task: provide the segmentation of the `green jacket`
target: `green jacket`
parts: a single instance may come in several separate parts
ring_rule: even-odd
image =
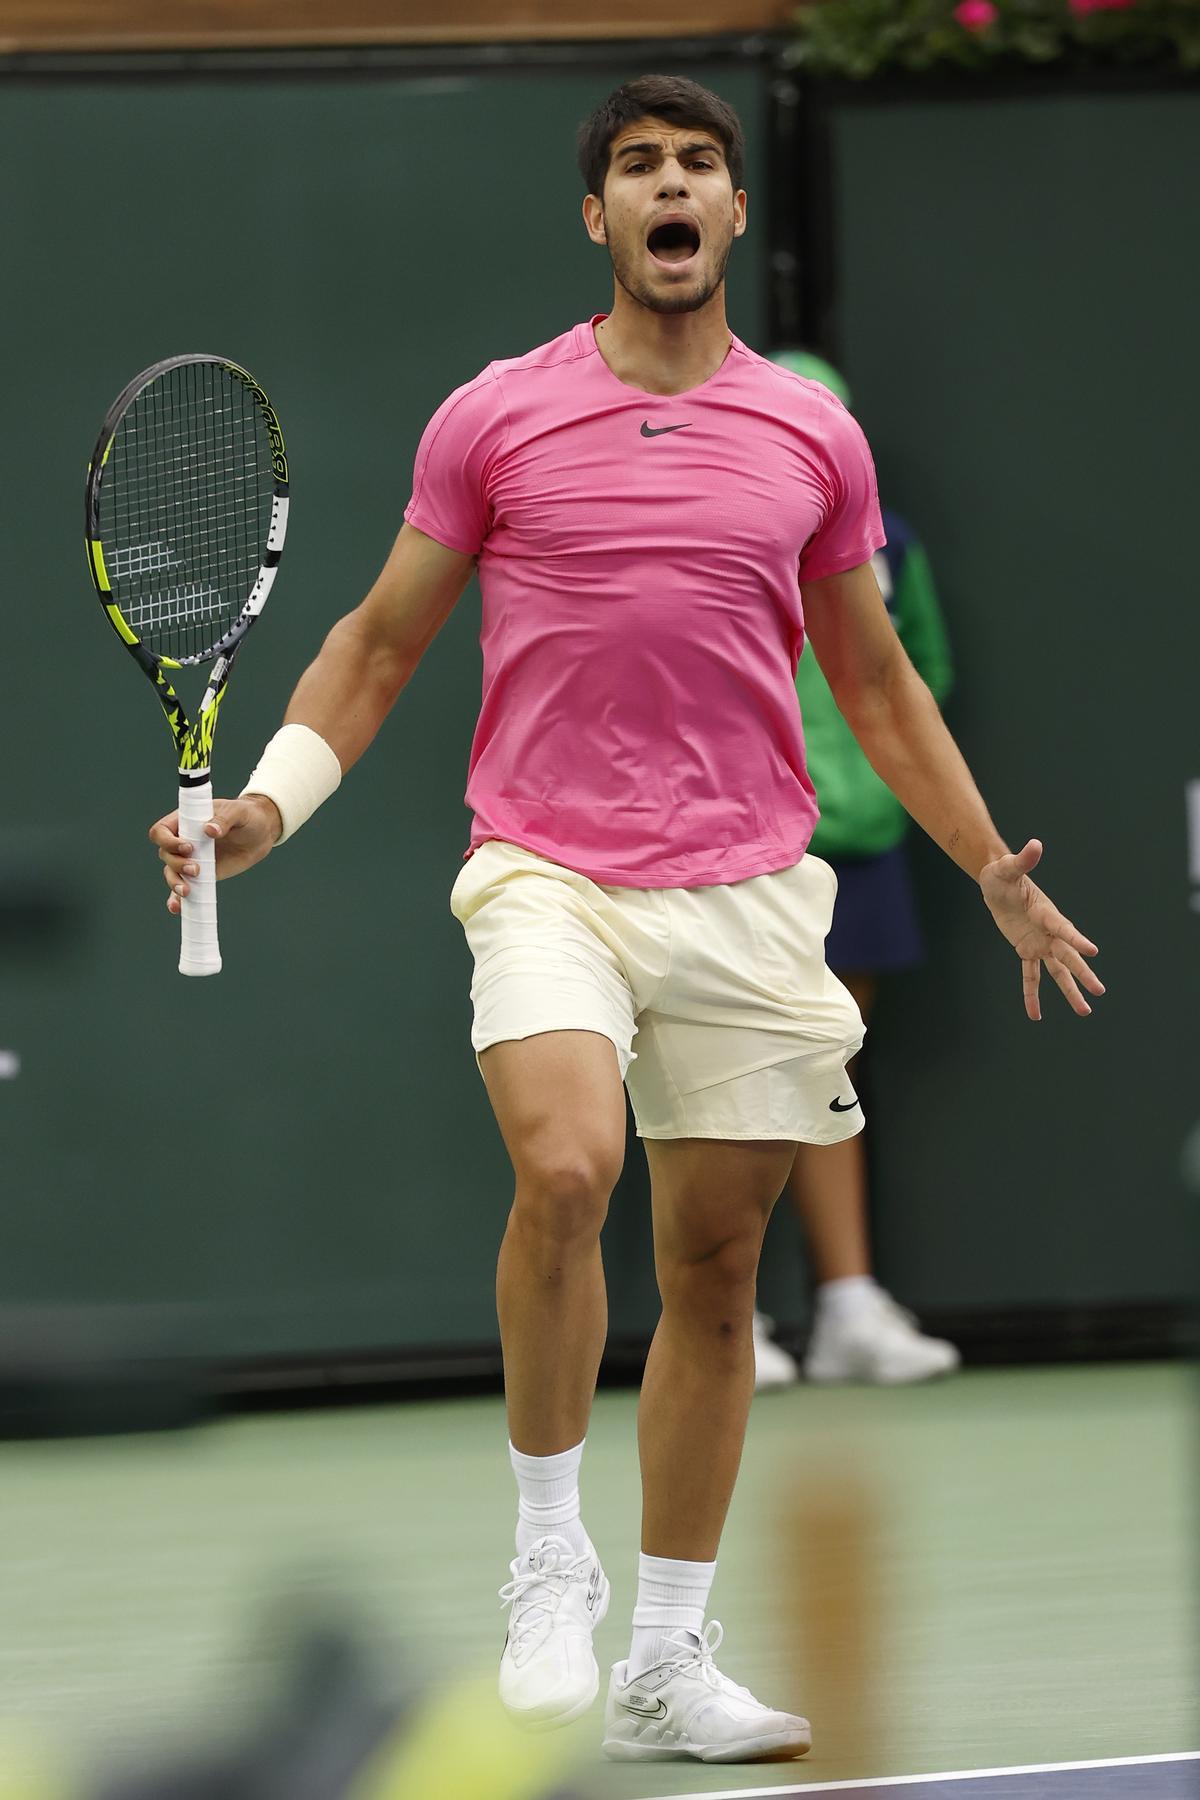
[[[908,828],[908,814],[871,767],[841,715],[812,650],[806,646],[798,667],[797,682],[808,765],[821,813],[810,847],[822,858],[863,857],[884,853],[900,842]],[[884,510],[887,547],[874,559],[880,586],[902,644],[940,705],[952,686],[952,666],[946,632],[926,554],[905,521]]]

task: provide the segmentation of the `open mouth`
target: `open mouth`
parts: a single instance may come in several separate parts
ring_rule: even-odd
[[[652,256],[661,263],[675,265],[689,261],[700,249],[700,233],[694,225],[683,219],[672,219],[660,223],[648,235],[647,246]]]

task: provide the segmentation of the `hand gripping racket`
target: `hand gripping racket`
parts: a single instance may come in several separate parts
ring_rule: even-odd
[[[158,362],[135,377],[113,403],[102,425],[87,474],[86,535],[90,572],[111,625],[154,685],[175,741],[179,776],[179,830],[200,870],[182,904],[180,973],[197,976],[217,973],[221,966],[216,913],[215,844],[203,829],[213,815],[210,764],[219,705],[243,638],[266,603],[282,553],[288,516],[288,462],[277,413],[247,370],[217,355],[180,355]],[[213,664],[195,723],[190,722],[166,671]]]

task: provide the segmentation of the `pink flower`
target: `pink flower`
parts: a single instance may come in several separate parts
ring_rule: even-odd
[[[990,0],[961,0],[954,8],[954,16],[965,29],[977,32],[985,30],[995,22],[999,15],[997,6]]]
[[[1095,11],[1110,9],[1125,9],[1134,4],[1134,0],[1069,0],[1070,10],[1078,15],[1085,15]]]

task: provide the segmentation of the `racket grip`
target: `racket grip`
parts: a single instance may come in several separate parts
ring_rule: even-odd
[[[199,875],[187,878],[191,892],[181,901],[181,948],[179,971],[184,976],[206,976],[219,972],[222,964],[218,940],[216,886],[216,844],[203,828],[213,817],[213,798],[211,781],[201,785],[181,787],[179,793],[179,834],[193,845],[192,860],[198,864]]]

